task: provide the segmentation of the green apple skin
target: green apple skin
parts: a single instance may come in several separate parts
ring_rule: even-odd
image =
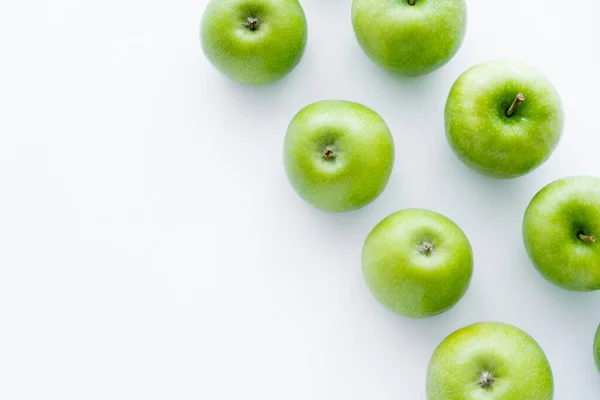
[[[461,328],[447,336],[436,348],[430,360],[427,372],[426,386],[427,400],[553,400],[554,382],[552,370],[547,358],[539,344],[526,332],[510,324],[495,322],[479,322]]]
[[[425,75],[440,68],[450,61],[459,50],[465,38],[467,19],[467,7],[464,0],[416,0],[414,5],[410,5],[408,0],[353,0],[351,17],[356,39],[367,56],[380,67],[398,75],[411,77]]]
[[[599,325],[596,332],[594,341],[593,352],[596,365],[599,372],[600,372],[600,325]]]
[[[535,194],[524,213],[522,231],[525,248],[533,264],[543,277],[554,284],[567,290],[584,292],[600,290],[600,178],[588,176],[574,176],[559,179],[547,185]],[[580,238],[580,234],[599,239],[594,243]]]
[[[447,139],[452,149],[463,163],[482,174],[497,178],[515,178],[526,174],[540,166],[549,158],[559,142],[562,135],[564,120],[563,108],[559,94],[548,79],[533,67],[512,60],[494,60],[474,66],[465,71],[454,83],[448,96],[445,108],[445,127]],[[518,105],[511,116],[507,116],[506,112],[520,93],[525,96],[525,100]]]
[[[473,270],[473,257],[471,245],[466,235],[453,221],[442,215],[433,211],[424,209],[404,209],[391,214],[375,226],[364,242],[362,253],[362,270],[367,286],[375,298],[384,306],[397,314],[410,318],[425,318],[441,314],[456,305],[466,292],[470,284]]]
[[[359,209],[374,201],[384,190],[388,182],[393,167],[395,154],[394,143],[390,130],[381,116],[371,109],[359,103],[341,100],[324,100],[307,105],[296,114],[288,126],[284,141],[284,165],[287,176],[292,186],[299,196],[312,205],[322,210],[330,212],[347,212]]]
[[[205,55],[215,67],[232,80],[249,85],[262,85],[274,82],[289,74],[301,60],[307,42],[307,24],[303,9],[297,0],[211,0],[204,11],[201,24],[201,44]],[[252,20],[257,21],[253,30],[249,24]]]

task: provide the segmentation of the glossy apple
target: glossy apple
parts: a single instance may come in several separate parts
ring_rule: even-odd
[[[559,142],[562,135],[564,120],[562,104],[558,93],[549,80],[537,70],[530,66],[515,61],[497,60],[477,65],[468,69],[454,83],[447,99],[445,110],[445,126],[447,139],[451,147],[463,163],[482,174],[499,178],[514,178],[528,173],[540,166],[549,158]]]
[[[525,247],[530,258],[534,265],[545,279],[563,288],[574,291],[589,291],[600,290],[600,178],[585,176],[574,176],[557,180],[547,185],[535,194],[525,211],[522,230]]]
[[[284,142],[284,166],[289,180],[293,188],[305,201],[322,210],[333,212],[346,212],[359,209],[374,201],[383,191],[387,184],[393,167],[395,150],[391,132],[382,117],[370,108],[354,102],[339,100],[327,100],[313,103],[300,110],[294,117],[288,127]]]
[[[428,400],[552,400],[554,389],[553,376],[549,362],[539,344],[527,333],[513,325],[495,322],[480,322],[462,328],[454,332],[444,339],[434,352],[430,360],[427,372],[426,387]]]
[[[464,0],[354,0],[352,4],[351,18],[357,41],[371,60],[381,67],[401,76],[416,76],[428,74],[442,67],[457,53],[463,42],[466,30],[467,16],[467,8]]]
[[[452,308],[463,297],[469,286],[473,270],[473,258],[471,245],[466,235],[453,221],[442,215],[433,211],[422,209],[404,209],[390,215],[377,224],[367,237],[364,243],[362,253],[362,271],[368,287],[376,299],[383,305],[397,314],[412,318],[423,318],[440,314]]]
[[[259,85],[271,83],[282,78],[292,71],[302,58],[307,40],[307,25],[304,12],[298,0],[211,0],[204,11],[201,24],[201,42],[204,53],[211,63],[224,74],[235,81],[250,85]]]

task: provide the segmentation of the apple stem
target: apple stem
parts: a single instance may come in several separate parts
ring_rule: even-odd
[[[408,0],[408,4],[412,6],[414,6],[416,4],[416,0]]]
[[[526,100],[525,99],[525,95],[521,93],[519,93],[511,105],[506,111],[506,116],[509,117],[513,115],[520,103],[521,103]]]
[[[332,150],[328,148],[324,153],[323,156],[325,160],[329,160],[330,159],[335,158],[335,154]]]
[[[494,383],[494,379],[491,373],[487,371],[481,372],[481,376],[478,382],[479,385],[483,388],[488,388]]]
[[[583,241],[591,243],[595,243],[596,239],[594,236],[586,235],[582,233],[579,233],[578,236],[579,239]]]
[[[248,17],[247,20],[247,27],[252,31],[256,31],[254,30],[258,29],[258,19],[253,17]]]

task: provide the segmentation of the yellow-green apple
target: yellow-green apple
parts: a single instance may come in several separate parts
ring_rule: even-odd
[[[545,354],[535,339],[522,330],[510,324],[495,322],[479,322],[459,329],[448,336],[436,348],[430,360],[427,372],[426,389],[428,400],[553,400],[554,382],[551,367]]]
[[[445,108],[445,124],[446,136],[450,146],[463,163],[482,174],[498,178],[514,178],[528,173],[540,166],[549,158],[558,144],[562,134],[564,121],[563,108],[558,92],[543,74],[529,65],[509,60],[494,60],[474,66],[465,71],[454,83],[448,96]]]
[[[204,53],[210,62],[225,75],[238,82],[250,85],[260,85],[274,82],[282,78],[294,69],[301,59],[305,49],[307,38],[307,24],[303,9],[297,0],[210,0],[203,14],[201,24],[201,43]]]
[[[591,291],[600,290],[600,178],[589,176],[572,176],[553,181],[537,192],[528,205],[524,214],[522,231],[525,248],[534,266],[544,278],[558,286],[571,291]]]
[[[467,19],[467,8],[464,0],[354,0],[352,4],[351,19],[357,41],[369,58],[382,68],[402,76],[416,76],[428,74],[442,67],[457,53],[463,42],[465,36]]]
[[[374,227],[365,240],[362,252],[362,271],[368,287],[373,295],[381,304],[397,314],[411,318],[424,318],[441,314],[456,305],[466,292],[471,280],[473,269],[473,258],[471,245],[467,237],[457,224],[439,213],[424,209],[405,209],[396,212],[385,218]]]
[[[373,110],[359,103],[341,100],[324,100],[307,105],[294,116],[288,127],[284,141],[284,165],[287,176],[292,186],[301,198],[319,209],[331,212],[346,212],[359,209],[374,201],[384,190],[391,174],[395,154],[393,138],[389,129],[382,117]]]

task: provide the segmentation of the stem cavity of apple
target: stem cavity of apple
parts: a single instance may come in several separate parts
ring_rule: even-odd
[[[247,26],[249,30],[254,31],[258,29],[259,23],[258,19],[254,17],[248,17],[247,20]]]
[[[419,246],[419,247],[418,251],[422,254],[424,255],[428,255],[432,252],[434,248],[433,243],[432,243],[425,241]]]
[[[335,158],[335,154],[332,149],[328,148],[327,148],[323,155],[323,157],[325,160],[329,160]]]
[[[495,381],[492,375],[489,371],[483,371],[478,382],[479,386],[485,389],[490,387],[494,382]]]
[[[591,243],[595,243],[596,241],[596,240],[595,236],[587,235],[583,234],[585,233],[580,232],[579,234],[578,232],[578,238],[583,241]]]
[[[513,115],[520,103],[521,103],[526,100],[525,99],[525,95],[523,93],[519,93],[511,105],[506,111],[505,113],[507,117],[509,117]]]
[[[414,6],[416,4],[416,0],[408,0],[408,4],[412,6]]]

